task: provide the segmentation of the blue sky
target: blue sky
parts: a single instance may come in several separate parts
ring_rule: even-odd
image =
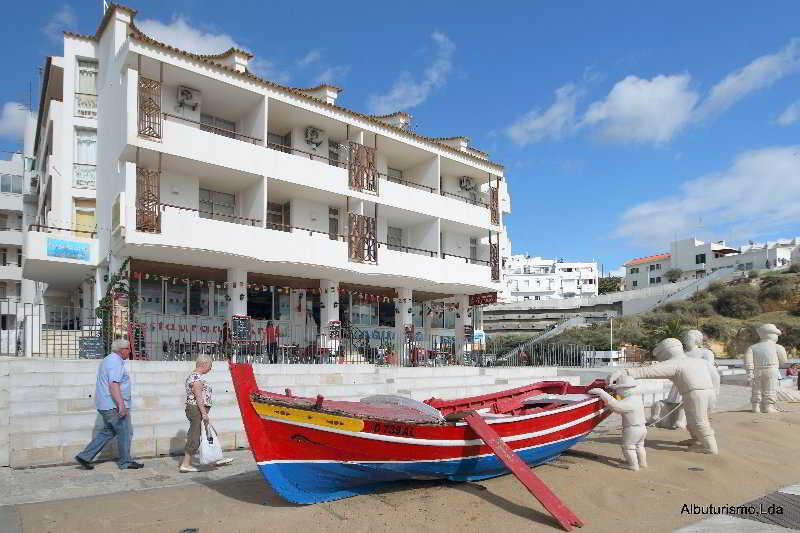
[[[800,235],[800,3],[790,1],[752,2],[670,2],[655,6],[642,2],[432,2],[230,2],[183,0],[168,2],[141,1],[127,4],[138,10],[137,24],[156,37],[199,52],[215,52],[235,44],[257,55],[252,67],[263,76],[299,88],[325,81],[345,88],[338,102],[356,111],[413,113],[415,130],[429,136],[468,135],[476,148],[489,152],[492,160],[505,164],[514,210],[507,220],[515,253],[599,261],[608,272],[629,258],[667,250],[670,240],[694,235],[735,244]],[[6,50],[4,83],[0,87],[0,150],[18,149],[18,103],[27,103],[29,81],[36,87],[36,70],[48,55],[61,54],[60,30],[94,33],[102,13],[101,1],[41,2],[19,4],[16,15],[0,20],[0,39]]]

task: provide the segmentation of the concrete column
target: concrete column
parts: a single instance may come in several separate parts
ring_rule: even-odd
[[[464,364],[465,326],[470,324],[470,320],[467,315],[469,299],[467,295],[459,295],[454,299],[458,305],[456,312],[455,325],[455,348],[456,358],[459,364]]]
[[[247,315],[247,271],[239,268],[232,268],[227,270],[227,281],[235,283],[235,288],[232,284],[228,286],[227,293],[230,298],[228,303],[226,319],[230,320],[233,315]]]
[[[308,341],[306,328],[307,324],[306,307],[306,290],[290,290],[290,304],[291,328],[289,342],[292,344],[297,344],[304,346],[308,344]]]
[[[396,357],[394,361],[388,361],[393,365],[402,360],[400,356],[404,356],[407,360],[409,356],[406,349],[405,326],[413,324],[412,315],[412,301],[413,293],[412,289],[404,288],[397,288],[397,299],[396,308],[398,311],[395,316],[395,343],[394,352]]]
[[[330,334],[329,325],[331,321],[341,321],[340,315],[339,298],[339,282],[330,280],[320,280],[320,346],[330,349],[331,353],[337,353],[340,343],[339,339],[330,339],[329,334]]]

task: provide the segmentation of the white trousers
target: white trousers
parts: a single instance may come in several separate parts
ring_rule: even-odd
[[[771,367],[759,368],[754,369],[754,375],[751,387],[751,403],[755,405],[761,404],[763,408],[770,406],[774,407],[777,399],[777,391],[779,375],[779,371],[777,366],[769,366]]]
[[[687,429],[693,438],[699,442],[703,442],[704,437],[714,437],[714,432],[710,424],[708,415],[709,407],[714,397],[714,393],[713,389],[701,389],[692,391],[683,395],[684,403],[684,410],[686,415]]]

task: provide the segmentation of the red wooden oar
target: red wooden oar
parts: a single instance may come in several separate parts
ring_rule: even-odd
[[[473,412],[463,418],[476,434],[493,450],[496,455],[511,471],[528,490],[560,524],[567,531],[572,531],[572,526],[582,527],[583,523],[563,503],[533,472],[527,464],[523,462],[520,458],[485,421],[478,413]]]

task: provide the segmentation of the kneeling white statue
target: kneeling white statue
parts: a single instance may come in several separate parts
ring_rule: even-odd
[[[643,400],[637,388],[635,380],[629,376],[624,376],[615,383],[608,386],[617,392],[621,399],[616,399],[603,390],[598,388],[590,389],[587,393],[599,396],[604,403],[614,412],[621,415],[623,428],[621,445],[623,455],[627,462],[629,469],[636,471],[641,467],[647,468],[646,453],[644,445],[647,431],[645,424],[645,418]]]
[[[786,352],[783,346],[776,343],[781,332],[774,324],[764,324],[756,329],[761,341],[750,346],[746,351],[744,357],[744,364],[751,387],[751,398],[752,410],[755,414],[759,412],[770,413],[778,412],[775,407],[779,375],[779,364],[787,362]]]

